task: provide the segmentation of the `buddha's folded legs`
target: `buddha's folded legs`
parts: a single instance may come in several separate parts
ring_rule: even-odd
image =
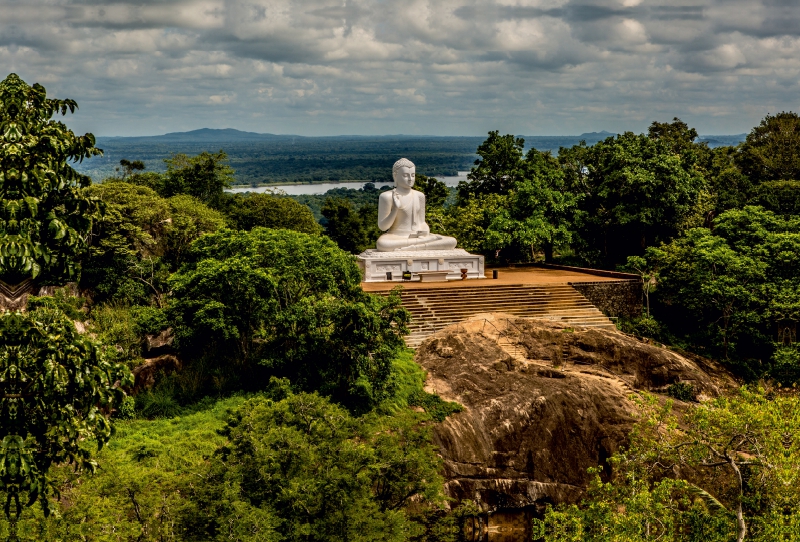
[[[391,234],[383,234],[377,241],[376,246],[378,251],[387,252],[401,250],[453,250],[456,246],[457,242],[456,238],[434,234],[416,238],[410,238],[406,236]]]

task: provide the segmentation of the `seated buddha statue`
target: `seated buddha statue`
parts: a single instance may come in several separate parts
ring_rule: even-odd
[[[401,158],[393,166],[394,189],[380,194],[378,208],[378,225],[381,230],[386,232],[377,239],[377,251],[384,252],[408,250],[453,250],[457,243],[455,238],[431,233],[425,221],[425,195],[421,192],[413,189],[415,181],[415,166],[409,159]]]

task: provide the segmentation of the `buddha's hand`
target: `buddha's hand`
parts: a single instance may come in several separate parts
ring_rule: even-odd
[[[399,209],[401,201],[400,196],[397,192],[395,188],[392,191],[392,199],[394,207]]]

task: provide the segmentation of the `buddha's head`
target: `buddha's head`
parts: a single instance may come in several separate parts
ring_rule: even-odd
[[[397,187],[413,189],[415,181],[415,165],[409,160],[405,158],[400,158],[393,166],[392,170],[394,183]]]

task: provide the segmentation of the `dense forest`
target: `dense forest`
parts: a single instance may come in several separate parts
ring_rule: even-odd
[[[44,88],[10,76],[0,83],[0,276],[6,301],[25,291],[25,305],[0,312],[0,489],[5,507],[0,532],[10,540],[458,541],[464,537],[463,523],[480,512],[473,501],[451,502],[444,496],[441,462],[431,439],[431,427],[463,408],[423,389],[425,375],[403,343],[410,317],[398,297],[365,294],[353,254],[375,245],[375,203],[381,183],[316,199],[312,206],[279,194],[229,194],[239,166],[232,154],[206,147],[187,154],[178,144],[163,153],[164,169],[154,170],[134,154],[116,158],[114,173],[96,184],[73,168],[74,162],[100,155],[93,135],[77,136],[56,118],[75,110],[75,101],[47,98]],[[452,191],[434,178],[418,175],[417,188],[426,193],[431,230],[455,236],[463,247],[498,263],[543,261],[626,270],[643,277],[643,315],[618,323],[624,332],[722,361],[746,384],[733,396],[700,403],[688,385],[673,392],[687,406],[679,412],[642,394],[639,420],[628,448],[611,458],[618,476],[595,483],[581,505],[552,507],[536,523],[538,536],[553,540],[678,540],[778,540],[800,523],[796,481],[798,400],[793,388],[800,377],[796,327],[800,309],[800,117],[792,112],[766,116],[739,145],[713,147],[682,121],[653,122],[646,134],[623,133],[550,151],[527,146],[524,138],[492,132],[477,144],[468,180]],[[738,473],[738,485],[713,473],[702,488],[675,475],[675,464],[687,469],[727,467]]]
[[[205,151],[225,151],[234,170],[235,183],[240,185],[357,180],[391,182],[390,170],[395,156],[405,156],[415,162],[419,172],[431,176],[453,176],[470,168],[475,158],[475,149],[483,138],[477,137],[374,136],[307,137],[284,135],[257,134],[232,130],[204,130],[147,137],[100,137],[96,145],[104,150],[103,156],[95,156],[75,165],[76,169],[98,181],[114,175],[121,159],[142,161],[150,171],[165,172],[164,160],[175,154],[193,155]],[[541,150],[557,151],[561,147],[569,147],[584,140],[590,145],[612,134],[597,132],[577,136],[528,138],[529,143]],[[711,145],[737,144],[743,136],[708,136]]]

